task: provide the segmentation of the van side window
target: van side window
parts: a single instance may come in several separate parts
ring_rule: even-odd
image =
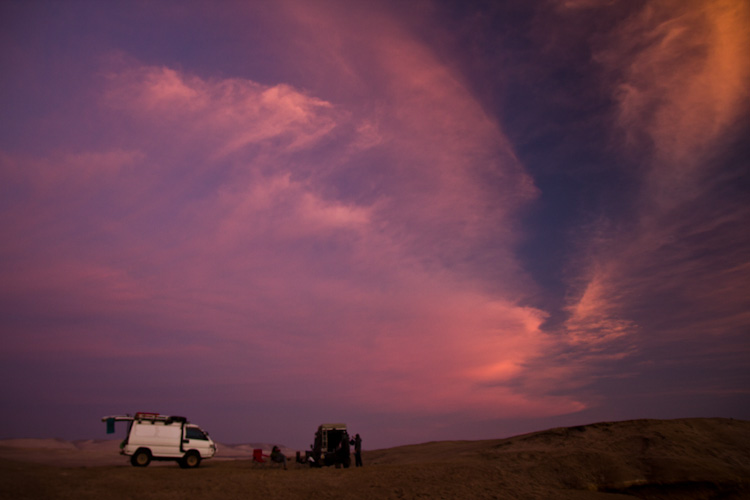
[[[186,430],[186,438],[188,439],[192,439],[207,440],[208,438],[207,437],[200,429],[192,427],[187,427]]]

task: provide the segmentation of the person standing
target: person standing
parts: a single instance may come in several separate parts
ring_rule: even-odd
[[[339,449],[339,461],[341,465],[345,468],[349,468],[350,464],[350,442],[348,434],[344,431],[339,444],[340,448]]]
[[[363,467],[362,461],[361,454],[361,443],[362,441],[360,435],[357,433],[355,437],[350,443],[354,445],[355,455],[355,467]]]

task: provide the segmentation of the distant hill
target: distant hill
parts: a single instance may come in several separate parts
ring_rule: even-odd
[[[642,420],[597,423],[589,425],[552,429],[499,440],[435,442],[375,451],[368,454],[368,463],[398,465],[448,462],[475,463],[479,468],[490,464],[510,481],[514,478],[555,489],[615,492],[649,498],[750,498],[750,421],[709,417],[705,419]]]

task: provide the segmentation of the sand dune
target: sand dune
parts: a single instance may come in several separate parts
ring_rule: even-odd
[[[528,499],[532,498],[595,499],[638,498],[673,499],[750,499],[750,421],[723,419],[681,419],[677,420],[638,420],[553,429],[505,439],[478,441],[435,442],[364,452],[364,469],[312,469],[295,464],[287,471],[251,463],[249,457],[256,444],[224,445],[226,459],[205,461],[199,469],[186,471],[169,462],[144,469],[130,467],[118,453],[117,441],[7,440],[0,442],[0,498],[54,498],[64,496],[79,498],[121,499],[137,497],[159,499],[192,497],[226,499],[255,497],[274,498],[491,498]]]

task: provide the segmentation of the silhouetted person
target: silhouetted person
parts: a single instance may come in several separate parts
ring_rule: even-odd
[[[279,463],[283,464],[283,467],[286,471],[287,467],[287,460],[286,455],[282,454],[278,446],[274,446],[271,453],[270,457],[273,462]]]
[[[322,444],[322,437],[319,429],[315,434],[315,438],[313,448],[312,455],[314,463],[319,467],[325,465],[325,456],[323,455]]]
[[[339,461],[343,466],[344,468],[348,468],[350,465],[350,449],[349,438],[348,433],[344,432],[340,443],[339,454]]]
[[[355,467],[363,467],[361,455],[361,438],[359,434],[356,434],[355,438],[349,442],[354,445],[355,455]]]

